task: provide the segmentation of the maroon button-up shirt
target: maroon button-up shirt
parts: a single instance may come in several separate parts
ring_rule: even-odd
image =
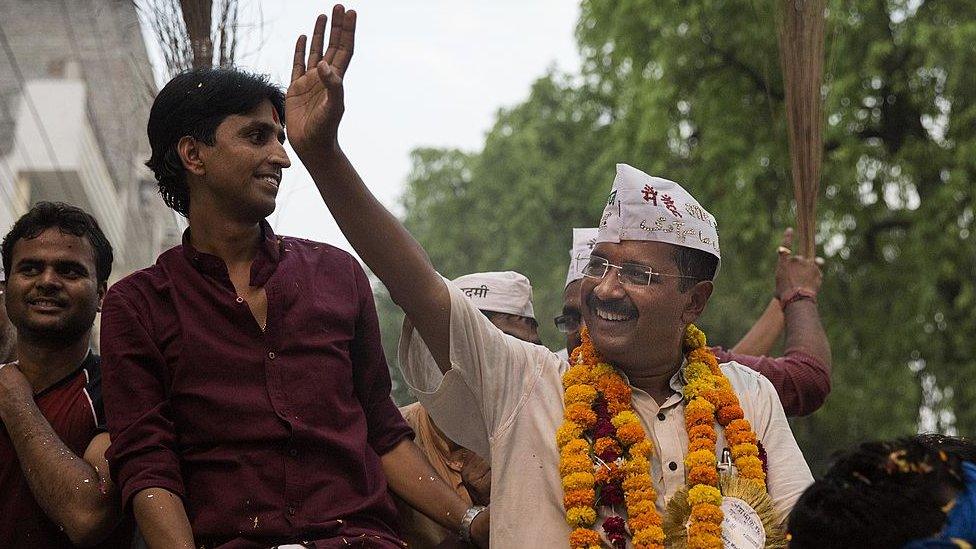
[[[777,358],[737,354],[720,347],[712,347],[719,363],[734,361],[759,372],[771,381],[779,396],[787,417],[795,417],[809,415],[821,407],[831,389],[831,370],[829,366],[815,357],[793,348],[787,349],[783,356]]]
[[[185,234],[183,244],[162,254],[154,266],[135,273],[112,286],[104,301],[101,328],[106,416],[112,441],[107,458],[127,505],[138,491],[155,486],[182,496],[197,543],[235,547],[265,547],[279,543],[310,541],[318,547],[331,547],[356,538],[370,546],[397,546],[396,516],[379,458],[412,433],[390,397],[391,387],[370,286],[359,263],[347,253],[329,245],[275,235],[264,222],[264,242],[252,264],[250,284],[265,288],[268,304],[266,329],[262,331],[243,299],[237,296],[222,259],[194,250]]]

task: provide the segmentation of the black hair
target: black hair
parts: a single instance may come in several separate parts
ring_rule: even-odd
[[[511,318],[530,325],[535,328],[538,328],[538,323],[536,319],[532,317],[528,317],[509,313],[504,313],[495,311],[481,310],[479,309],[482,314],[492,322],[495,318]]]
[[[702,250],[674,245],[672,255],[681,275],[694,278],[679,278],[679,289],[682,293],[687,291],[698,282],[705,280],[713,280],[718,266],[718,257]]]
[[[111,273],[113,260],[113,251],[111,245],[100,228],[95,218],[81,208],[61,202],[48,202],[42,201],[34,205],[31,209],[18,219],[2,241],[2,263],[8,278],[12,275],[12,252],[17,241],[24,239],[33,239],[40,235],[44,230],[55,227],[62,233],[87,238],[93,249],[98,284],[106,284]]]
[[[217,127],[227,116],[251,112],[265,100],[269,100],[284,125],[284,95],[280,88],[270,82],[268,76],[255,74],[232,68],[203,68],[186,71],[174,77],[158,94],[151,108],[147,130],[152,155],[146,163],[158,181],[159,191],[165,203],[183,216],[187,216],[190,208],[186,172],[177,150],[177,145],[184,135],[213,146]]]
[[[913,540],[929,538],[944,528],[946,517],[945,505],[953,498],[953,491],[964,489],[962,463],[976,457],[976,445],[967,440],[939,435],[924,435],[884,442],[867,442],[836,460],[826,474],[807,489],[796,503],[789,517],[790,549],[830,549],[872,547],[900,547]]]

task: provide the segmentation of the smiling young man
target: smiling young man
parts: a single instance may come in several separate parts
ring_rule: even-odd
[[[307,95],[316,105],[302,125],[289,118],[289,137],[346,237],[371,270],[382,280],[407,317],[400,345],[400,364],[407,380],[442,430],[456,442],[468,448],[487,447],[492,471],[492,543],[499,547],[545,547],[568,544],[571,528],[567,520],[600,531],[604,518],[615,511],[584,494],[563,494],[591,481],[597,462],[574,463],[581,475],[562,482],[557,431],[564,419],[562,375],[570,366],[547,349],[503,335],[471,302],[463,291],[437,274],[424,250],[395,217],[372,196],[340,148],[337,135],[343,108],[342,72],[327,63],[304,64],[304,42],[297,44],[295,76],[314,76]],[[596,349],[628,380],[631,403],[655,449],[646,469],[632,473],[648,476],[657,492],[655,511],[642,504],[645,525],[659,524],[669,498],[686,485],[685,462],[689,446],[685,418],[683,342],[687,325],[695,321],[707,304],[720,254],[714,219],[678,184],[650,176],[621,164],[582,288],[583,315]],[[768,474],[764,485],[781,520],[812,479],[772,385],[756,372],[730,362],[707,379],[726,378],[752,428],[738,433],[742,436],[754,434],[762,447]],[[717,429],[712,464],[731,446]],[[595,534],[582,529],[578,542],[590,547]],[[760,459],[746,447],[736,447],[736,455]],[[582,510],[568,518],[565,504]],[[722,544],[713,529],[710,540]],[[761,474],[754,462],[751,475]]]
[[[5,272],[4,299],[8,316],[16,331],[16,362],[0,365],[0,547],[27,547],[64,548],[76,546],[129,547],[131,528],[119,528],[109,537],[121,517],[118,494],[108,476],[108,467],[104,455],[110,440],[104,430],[100,389],[99,358],[90,351],[91,328],[111,271],[113,250],[91,215],[67,204],[40,202],[17,221],[2,242],[2,258]]]
[[[115,283],[105,298],[102,327],[108,426],[113,438],[108,457],[126,504],[131,506],[147,544],[152,548],[201,547],[253,548],[297,544],[310,547],[400,547],[395,509],[388,488],[441,524],[485,543],[487,517],[461,525],[468,506],[435,474],[411,439],[412,434],[390,397],[391,382],[383,354],[371,288],[360,264],[349,254],[326,244],[275,235],[265,218],[273,212],[282,171],[291,165],[283,145],[285,119],[301,126],[309,108],[302,78],[294,80],[286,96],[266,79],[233,69],[205,69],[179,74],[161,90],[152,107],[148,127],[152,156],[147,164],[154,172],[165,202],[190,220],[182,245],[162,253],[155,265]],[[351,30],[333,26],[328,50],[323,52],[326,18],[319,17],[312,40],[313,61],[325,57],[343,69],[352,55]]]

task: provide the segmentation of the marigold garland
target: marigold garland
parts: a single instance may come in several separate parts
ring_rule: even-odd
[[[636,549],[663,549],[665,536],[661,517],[656,508],[656,494],[650,472],[650,457],[653,447],[631,405],[632,390],[623,378],[598,355],[585,326],[581,332],[582,344],[572,352],[570,359],[572,365],[563,375],[565,413],[564,422],[557,431],[556,440],[561,454],[560,467],[567,521],[573,529],[568,540],[573,549],[595,549],[601,546],[600,535],[592,529],[597,519],[597,506],[626,505],[627,521],[615,515],[604,520],[603,531],[613,547],[625,548],[627,535]],[[683,341],[686,358],[684,373],[685,422],[689,438],[689,449],[685,462],[691,509],[687,545],[690,549],[721,548],[722,503],[715,449],[717,438],[714,422],[723,427],[732,452],[733,462],[740,478],[765,490],[765,478],[756,437],[727,378],[723,375],[713,354],[707,347],[704,332],[689,324]]]

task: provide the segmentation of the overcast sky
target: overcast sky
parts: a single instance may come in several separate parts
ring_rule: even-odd
[[[479,149],[498,109],[515,104],[526,98],[532,82],[552,67],[571,72],[579,66],[573,31],[580,11],[576,0],[493,1],[455,0],[354,0],[343,3],[358,12],[356,51],[346,78],[346,112],[340,131],[340,143],[371,189],[387,207],[395,207],[409,171],[409,151],[420,146],[452,147],[473,150]],[[286,86],[295,40],[300,33],[310,34],[318,12],[331,13],[332,3],[297,0],[241,0],[245,39],[238,65],[270,75],[279,83]],[[278,232],[323,241],[349,249],[303,167],[289,148],[293,164],[284,174],[277,210],[270,220]],[[263,18],[263,29],[256,24]]]

